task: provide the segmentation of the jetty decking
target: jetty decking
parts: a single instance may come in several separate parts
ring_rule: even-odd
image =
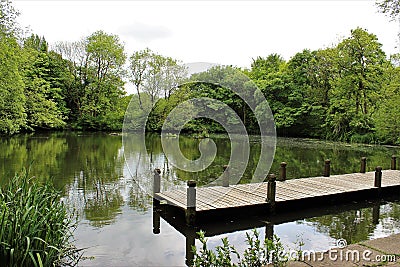
[[[334,175],[327,177],[318,177],[294,179],[276,182],[276,190],[275,201],[277,204],[280,202],[301,200],[345,193],[354,193],[362,191],[376,190],[375,183],[375,172],[368,172],[366,173],[357,173],[338,175]],[[196,188],[196,212],[219,209],[225,209],[230,208],[265,204],[267,200],[267,192],[268,182],[258,183],[232,185],[228,187],[221,186],[205,187]],[[174,205],[182,209],[187,209],[187,191],[174,190],[165,192],[155,193],[154,198],[161,201],[166,201],[169,205]],[[400,187],[400,171],[396,170],[383,170],[381,176],[381,188]]]

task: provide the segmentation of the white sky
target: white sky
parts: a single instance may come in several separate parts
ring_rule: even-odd
[[[44,36],[48,42],[63,41],[75,41],[100,29],[110,33],[119,35],[125,45],[125,49],[128,54],[147,47],[165,56],[170,56],[185,63],[196,62],[208,62],[246,67],[250,66],[252,58],[277,53],[283,56],[286,60],[306,48],[314,50],[336,44],[341,37],[349,36],[350,30],[359,26],[377,35],[386,53],[391,54],[398,51],[397,42],[398,23],[392,22],[382,14],[378,13],[373,0],[343,1],[300,1],[227,1],[149,1],[145,2],[137,1],[54,1],[15,0],[14,5],[21,13],[19,21],[22,26],[29,26],[33,33]]]

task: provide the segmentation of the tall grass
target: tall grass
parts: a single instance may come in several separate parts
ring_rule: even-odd
[[[0,189],[0,266],[73,266],[77,264],[81,255],[79,251],[72,244],[72,235],[76,225],[76,218],[69,212],[67,207],[60,201],[58,192],[54,188],[49,182],[43,184],[34,181],[34,178],[29,178],[27,172],[24,171],[14,177]]]

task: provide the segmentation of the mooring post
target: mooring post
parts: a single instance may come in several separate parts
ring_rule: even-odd
[[[224,171],[223,176],[223,187],[229,187],[229,167],[228,165],[224,165],[223,168]]]
[[[159,193],[160,192],[160,188],[161,178],[160,179],[161,170],[158,168],[157,167],[154,171],[153,189],[153,194]]]
[[[373,206],[372,213],[373,219],[372,223],[376,225],[379,224],[380,210],[380,202],[378,201],[376,201]]]
[[[381,188],[382,172],[382,168],[381,166],[377,166],[375,169],[375,179],[374,186],[378,188]]]
[[[189,225],[194,225],[196,216],[196,182],[192,180],[189,180],[187,183],[188,188],[187,189],[187,199],[186,218],[186,223]]]
[[[196,230],[194,227],[189,227],[185,234],[186,240],[186,255],[185,260],[186,266],[194,266],[193,263],[194,257],[193,246],[195,246],[195,240],[197,235]]]
[[[266,201],[270,204],[270,210],[272,213],[275,212],[275,207],[276,185],[276,175],[274,174],[270,174],[268,175],[267,192],[267,197]]]
[[[160,232],[160,214],[156,211],[156,207],[154,205],[153,207],[153,234],[159,234]]]
[[[286,169],[287,163],[285,162],[281,162],[280,165],[280,172],[279,181],[285,181],[286,179]]]
[[[396,170],[396,156],[394,155],[392,155],[391,162],[391,170]]]
[[[360,173],[366,173],[366,157],[361,157],[361,164]]]
[[[323,177],[324,176],[325,177],[329,177],[330,175],[330,163],[331,163],[330,159],[326,159],[328,160],[325,160],[324,173]]]
[[[272,242],[274,235],[274,224],[271,222],[267,221],[266,223],[265,230],[265,239],[271,240]]]

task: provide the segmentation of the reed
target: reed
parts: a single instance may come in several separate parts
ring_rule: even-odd
[[[73,245],[73,231],[77,224],[76,216],[68,210],[67,206],[60,201],[59,193],[49,182],[43,183],[39,183],[33,178],[28,178],[28,172],[24,171],[19,174],[17,174],[0,189],[0,256],[1,266],[72,266],[77,265],[82,253]]]

